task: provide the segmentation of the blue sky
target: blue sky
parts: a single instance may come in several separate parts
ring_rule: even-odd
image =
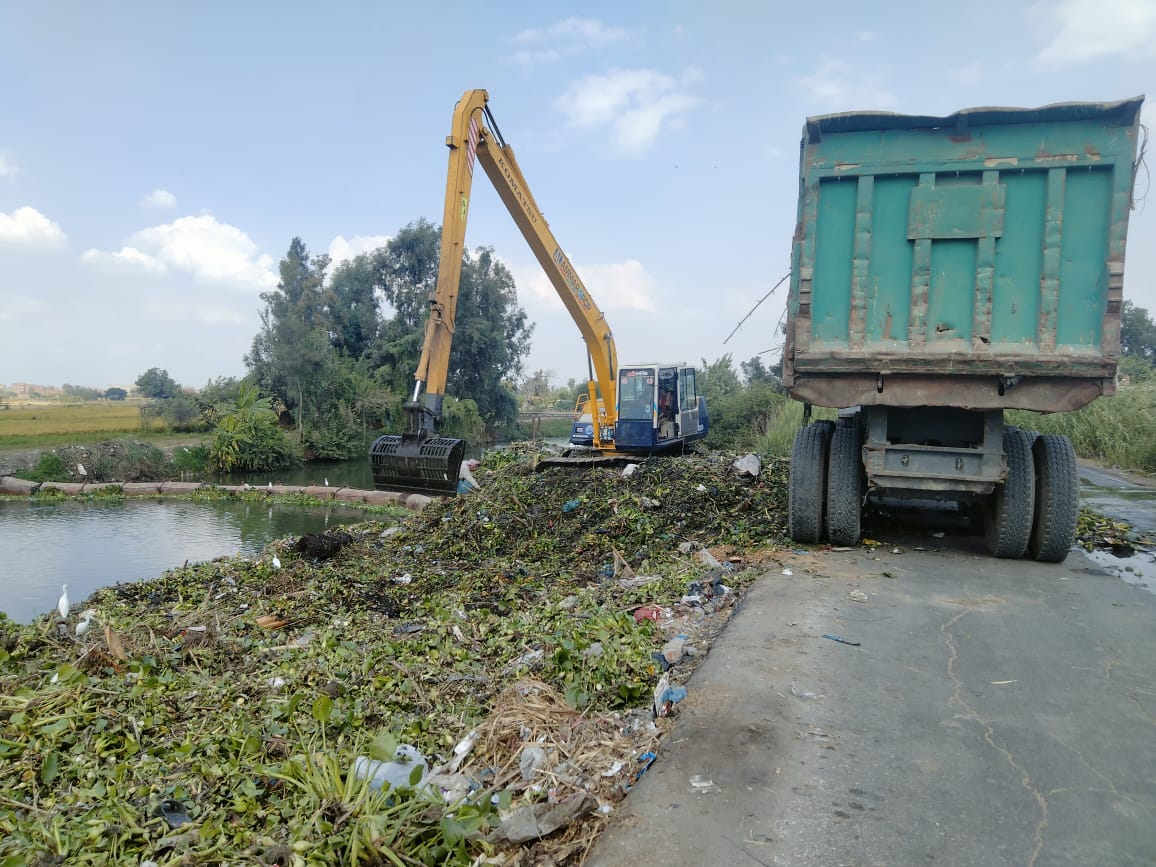
[[[314,252],[341,257],[374,247],[414,219],[440,222],[446,171],[445,141],[455,102],[467,88],[487,88],[492,110],[554,232],[612,325],[622,362],[653,360],[775,359],[785,286],[766,301],[724,345],[727,335],[787,270],[796,206],[799,137],[806,116],[865,108],[940,115],[971,106],[1115,100],[1156,91],[1156,0],[937,3],[759,2],[582,3],[202,2],[0,2],[0,381],[105,386],[128,383],[154,365],[189,387],[244,372],[242,358],[259,326],[260,292],[275,285],[277,264],[296,235]],[[521,304],[537,327],[525,372],[547,369],[557,382],[586,375],[581,338],[483,174],[477,175],[466,243],[493,247],[515,276]],[[1156,204],[1148,201],[1131,215],[1125,295],[1156,314]]]

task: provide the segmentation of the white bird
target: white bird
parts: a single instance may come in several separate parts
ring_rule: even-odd
[[[275,569],[281,569],[281,563],[279,559],[276,555],[273,555],[272,560],[272,564]]]
[[[272,493],[273,485],[273,484],[270,480],[267,485],[267,490]]]
[[[67,593],[67,586],[65,583],[62,587],[62,593],[59,599],[57,609],[62,619],[67,619],[69,612],[70,605]]]
[[[76,625],[75,633],[77,638],[82,637],[89,629],[96,614],[96,609],[87,609],[81,614],[82,620]]]
[[[327,477],[325,477],[324,480],[324,484],[327,488],[329,486],[329,482]]]
[[[77,468],[78,474],[83,477],[87,475],[87,472],[83,464],[78,463]]]

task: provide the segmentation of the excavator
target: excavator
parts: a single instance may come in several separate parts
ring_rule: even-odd
[[[376,489],[452,497],[457,492],[460,468],[465,455],[466,441],[439,435],[462,268],[468,211],[475,165],[480,163],[581,333],[588,353],[587,407],[590,417],[588,453],[580,455],[569,453],[554,462],[612,462],[636,456],[675,451],[707,434],[710,422],[694,368],[683,363],[647,363],[618,366],[616,346],[608,323],[553,235],[491,113],[487,90],[467,90],[456,106],[448,138],[449,158],[437,281],[428,299],[429,311],[411,399],[403,405],[406,426],[401,434],[376,438],[369,451]]]

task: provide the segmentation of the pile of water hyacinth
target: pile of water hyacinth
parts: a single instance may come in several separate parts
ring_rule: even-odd
[[[754,477],[733,467],[734,454],[644,460],[630,473],[613,467],[532,471],[529,456],[513,450],[491,454],[475,474],[482,489],[395,520],[375,520],[320,537],[280,540],[257,558],[222,559],[171,570],[153,581],[121,584],[27,626],[0,621],[0,867],[18,864],[457,864],[580,863],[593,838],[657,753],[668,719],[662,689],[683,683],[757,570],[748,567],[785,537],[786,464],[775,460]]]

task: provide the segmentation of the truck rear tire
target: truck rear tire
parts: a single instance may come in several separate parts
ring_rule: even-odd
[[[1035,473],[1030,438],[1020,429],[1005,430],[1003,441],[1008,467],[1008,478],[989,496],[985,506],[985,534],[989,551],[998,558],[1019,558],[1024,556],[1032,533],[1035,492]]]
[[[1036,561],[1055,563],[1062,562],[1067,556],[1075,540],[1079,508],[1078,473],[1074,449],[1067,436],[1044,434],[1037,437],[1033,446],[1034,469],[1036,474],[1035,485],[1035,513],[1028,551]]]
[[[825,420],[810,424],[797,432],[793,446],[789,474],[789,503],[788,513],[789,535],[795,542],[812,544],[818,542],[823,534],[827,477],[828,449],[834,424]]]
[[[861,530],[863,475],[861,452],[861,432],[856,420],[846,420],[838,424],[832,437],[827,478],[827,515],[828,535],[832,545],[849,546],[858,543]]]

